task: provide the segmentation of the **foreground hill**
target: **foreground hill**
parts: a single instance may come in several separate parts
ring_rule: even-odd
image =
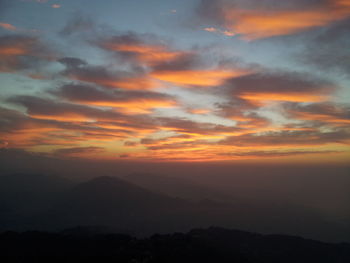
[[[144,239],[137,239],[127,235],[115,234],[94,234],[81,228],[77,231],[72,230],[59,233],[29,232],[23,233],[7,232],[0,235],[0,262],[121,262],[175,263],[192,262],[226,262],[249,263],[308,263],[312,262],[323,263],[350,263],[350,244],[329,244],[297,237],[278,235],[266,235],[212,227],[207,229],[195,229],[185,234],[179,233],[164,235],[157,235]]]

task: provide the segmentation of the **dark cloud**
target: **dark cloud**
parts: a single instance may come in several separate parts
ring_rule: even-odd
[[[147,149],[150,150],[156,151],[161,150],[183,149],[190,148],[197,146],[198,146],[198,143],[194,142],[180,142],[176,143],[164,144],[159,145],[147,146]]]
[[[0,133],[2,133],[4,139],[7,135],[11,136],[17,134],[15,133],[21,134],[24,132],[28,131],[28,135],[32,131],[36,131],[37,136],[41,130],[46,131],[46,129],[57,129],[78,130],[82,130],[86,129],[87,130],[96,131],[96,128],[94,129],[87,127],[82,124],[78,125],[70,123],[64,122],[60,122],[54,119],[50,120],[46,119],[36,119],[29,116],[21,112],[14,110],[4,108],[0,107]]]
[[[170,42],[151,34],[141,34],[133,32],[130,32],[118,35],[100,40],[97,45],[105,50],[110,51],[125,59],[150,68],[154,71],[178,71],[198,69],[202,69],[206,67],[211,67],[215,64],[219,65],[223,68],[237,68],[237,64],[243,64],[243,62],[237,58],[229,59],[226,57],[211,51],[211,49],[197,46],[187,50],[179,50],[174,48]],[[209,57],[210,61],[207,60]]]
[[[124,116],[114,112],[97,111],[86,111],[82,108],[71,107],[64,111],[66,115],[62,115],[62,110],[59,106],[66,106],[66,104],[53,105],[54,110],[48,108],[55,103],[51,101],[41,102],[31,98],[22,98],[19,99],[30,108],[30,104],[39,103],[34,108],[34,112],[39,116],[31,116],[18,111],[4,108],[0,108],[0,136],[2,140],[7,141],[9,146],[15,147],[46,145],[72,145],[89,140],[93,140],[112,141],[118,139],[123,139],[137,133],[139,129],[154,129],[154,124],[145,116]],[[86,117],[88,119],[94,118],[100,121],[84,121]],[[48,113],[45,112],[47,107]],[[79,108],[79,112],[75,111]]]
[[[296,101],[298,102],[321,101],[326,99],[328,95],[336,89],[336,85],[327,80],[313,78],[305,74],[278,72],[259,73],[242,76],[227,81],[225,85],[226,89],[232,96],[237,97],[242,100],[255,101],[273,100],[280,101]]]
[[[209,54],[211,49],[201,49],[197,47],[187,50],[179,50],[172,48],[168,42],[150,35],[144,34],[137,34],[133,32],[119,35],[105,39],[100,40],[97,45],[105,50],[111,52],[119,58],[123,58],[123,64],[127,65],[136,71],[136,75],[141,75],[141,77],[156,80],[172,83],[181,86],[191,87],[202,86],[216,86],[220,84],[225,80],[231,77],[242,75],[252,71],[246,64],[243,68],[243,63],[232,63],[228,63],[226,58],[213,54]],[[153,82],[153,86],[157,86],[157,82]]]
[[[59,122],[62,128],[73,129],[77,129],[80,127],[83,129],[91,129],[95,131],[108,131],[109,129],[100,128],[99,125],[117,126],[112,130],[124,129],[137,131],[137,129],[155,129],[155,119],[147,115],[142,114],[128,115],[118,112],[114,109],[103,109],[95,107],[91,107],[84,105],[64,102],[30,96],[17,96],[7,100],[10,102],[22,105],[27,109],[27,113],[31,118],[45,120],[50,120],[54,122]],[[19,114],[19,116],[23,116],[23,114]]]
[[[231,117],[232,119],[237,121],[237,122],[236,126],[241,128],[250,129],[263,128],[268,126],[271,124],[271,120],[268,119],[268,118],[260,116],[259,114],[252,112],[250,113],[244,114],[240,116],[233,116]]]
[[[72,68],[68,68],[64,73],[70,78],[79,80],[89,82],[96,84],[101,84],[111,82],[115,82],[121,78],[121,76],[119,78],[117,73],[116,75],[115,75],[107,70],[105,67],[101,66],[84,66],[86,67]],[[122,75],[124,73],[119,73],[119,75]]]
[[[122,117],[122,115],[115,112],[103,110],[81,105],[62,102],[60,102],[42,98],[30,96],[19,96],[9,99],[9,102],[21,104],[26,107],[28,115],[44,118],[49,118],[56,119],[61,117],[62,118],[72,119],[77,118],[77,119],[82,118],[82,120],[91,120],[95,119],[104,120],[118,119],[118,117]]]
[[[147,89],[152,88],[152,83],[143,72],[117,71],[119,70],[108,69],[104,66],[99,66],[81,65],[78,67],[71,67],[66,69],[63,73],[68,78],[94,84],[97,85],[110,88],[121,88],[139,90]]]
[[[139,54],[144,51],[152,51],[152,49],[162,49],[166,48],[166,46],[163,41],[162,41],[156,36],[152,34],[141,34],[129,31],[129,32],[124,33],[117,35],[106,37],[98,41],[97,44],[99,47],[109,51],[112,51],[117,53],[122,57],[130,59],[137,59]]]
[[[246,152],[240,152],[222,153],[222,156],[242,157],[277,157],[292,156],[299,155],[318,154],[325,154],[338,153],[342,153],[339,151],[248,151]]]
[[[93,102],[104,102],[112,104],[120,102],[150,100],[157,100],[162,101],[172,100],[176,99],[172,96],[156,92],[144,91],[114,90],[110,90],[100,89],[90,86],[69,84],[71,85],[66,85],[57,90],[52,92],[52,93],[68,100],[86,103]]]
[[[310,122],[320,122],[326,125],[335,125],[333,126],[341,125],[346,126],[350,124],[350,105],[344,105],[327,102],[322,103],[315,103],[306,105],[298,103],[287,103],[283,105],[283,108],[288,117],[291,118],[304,120]]]
[[[19,112],[1,107],[0,108],[0,131],[3,132],[10,132],[14,130],[14,129],[18,129],[20,128],[18,124],[17,123],[21,121],[23,121],[27,118],[24,115]]]
[[[125,141],[124,144],[125,146],[130,147],[136,146],[139,144],[137,142],[129,141]]]
[[[350,131],[343,129],[338,129],[333,131],[325,132],[309,130],[293,131],[274,131],[268,132],[261,134],[247,134],[236,136],[232,136],[228,137],[220,142],[220,144],[239,146],[258,146],[297,145],[321,145],[333,143],[346,144],[350,144]]]
[[[81,13],[75,13],[72,17],[66,24],[63,29],[58,33],[63,36],[69,36],[76,33],[84,32],[88,32],[92,31],[95,27],[95,24],[92,18],[88,16],[80,14]]]
[[[299,10],[303,8],[307,8],[316,7],[322,6],[330,4],[331,1],[327,0],[295,0],[289,1],[267,0],[262,0],[264,1],[258,0],[201,0],[198,7],[198,12],[204,14],[208,14],[210,9],[215,13],[227,7],[232,8],[257,9],[263,8],[275,10],[292,10],[294,9]]]
[[[156,92],[138,90],[104,89],[83,85],[76,85],[72,84],[63,86],[61,88],[51,92],[61,98],[74,102],[92,106],[97,106],[117,108],[121,112],[132,114],[148,113],[157,108],[168,108],[177,106],[176,97]]]
[[[90,146],[88,147],[78,147],[66,148],[58,149],[53,152],[54,155],[60,155],[67,156],[74,155],[85,154],[100,153],[104,151],[104,148],[102,147],[96,147]]]
[[[349,76],[350,72],[350,48],[349,50],[350,42],[350,18],[330,26],[324,30],[320,30],[318,34],[306,43],[306,47],[298,58],[299,62],[310,65],[326,72],[335,72]]]
[[[0,72],[11,72],[19,70],[28,69],[32,70],[38,67],[40,63],[52,59],[53,56],[44,45],[40,42],[38,38],[30,36],[22,35],[5,35],[0,37]]]
[[[232,90],[228,89],[228,96],[229,100],[228,102],[220,103],[216,103],[215,106],[215,114],[224,117],[224,118],[235,119],[243,117],[247,114],[249,118],[256,118],[256,117],[260,118],[262,117],[258,117],[256,113],[252,113],[253,110],[257,110],[260,106],[255,103],[252,103],[251,101],[239,98],[240,97],[234,97],[237,95],[233,94],[232,95]]]
[[[160,142],[164,142],[168,141],[172,139],[187,139],[191,138],[191,136],[186,134],[181,134],[183,135],[172,136],[164,138],[159,139],[145,138],[141,139],[140,142],[142,144],[147,145],[156,144]]]
[[[236,126],[242,128],[254,128],[265,127],[269,125],[271,121],[265,117],[260,116],[257,112],[253,112],[259,108],[259,105],[252,103],[248,100],[232,97],[234,98],[230,98],[230,101],[225,103],[215,103],[215,114],[219,116],[233,120],[237,122]]]
[[[113,93],[90,86],[84,85],[69,84],[63,86],[56,90],[50,92],[62,98],[73,101],[100,101],[109,100]]]
[[[161,45],[161,43],[157,36],[156,36],[152,34],[141,34],[130,31],[125,33],[109,37],[100,43],[101,46],[104,46],[108,48],[108,46],[113,45],[120,45],[133,46],[154,45],[156,44]]]
[[[36,123],[39,120],[43,121],[46,120],[45,124],[62,129],[75,130],[94,133],[99,132],[99,134],[103,136],[105,132],[106,137],[134,133],[138,131],[138,129],[149,129],[151,130],[155,128],[152,117],[142,115],[138,115],[132,116],[119,113],[114,110],[104,110],[97,108],[82,105],[56,101],[29,96],[18,96],[8,100],[10,102],[19,104],[25,106],[32,122],[33,118]],[[107,126],[110,128],[103,128]]]
[[[203,67],[204,62],[200,60],[200,58],[198,54],[194,52],[182,52],[184,53],[180,54],[174,58],[169,60],[163,61],[161,61],[153,65],[152,69],[154,70],[152,71],[176,71],[189,70]]]
[[[102,48],[108,51],[112,51],[116,55],[126,61],[132,62],[138,65],[142,65],[150,67],[155,71],[162,70],[183,70],[190,69],[196,66],[200,66],[199,56],[194,51],[181,51],[172,49],[170,43],[151,34],[138,34],[134,32],[130,32],[118,35],[105,39],[103,39],[97,44]]]
[[[316,91],[328,89],[333,85],[331,83],[324,81],[313,79],[305,74],[289,73],[277,72],[275,73],[260,73],[248,75],[232,79],[227,82],[227,86],[231,87],[239,93],[246,92],[274,92],[280,93],[287,92],[293,92]]]
[[[161,127],[171,128],[174,131],[181,133],[187,133],[191,134],[193,133],[205,135],[216,134],[220,133],[229,132],[239,131],[242,129],[235,127],[231,126],[227,126],[219,124],[208,123],[191,121],[192,120],[177,118],[161,117],[156,119]]]
[[[65,66],[66,66],[67,69],[73,69],[82,66],[87,65],[87,63],[83,60],[78,58],[70,57],[65,57],[58,60],[58,62],[59,62]]]
[[[206,26],[209,25],[223,28],[224,30],[213,28],[212,32],[218,32],[231,35],[239,35],[246,39],[252,40],[277,36],[289,35],[320,27],[326,26],[335,22],[343,20],[350,16],[350,9],[346,1],[338,0],[312,0],[308,1],[302,0],[285,1],[271,0],[200,0],[197,10],[197,14],[202,25]]]

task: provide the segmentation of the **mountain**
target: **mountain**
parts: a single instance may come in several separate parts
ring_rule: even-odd
[[[132,173],[122,178],[122,179],[150,190],[156,192],[168,195],[173,197],[177,197],[198,202],[204,199],[208,199],[213,200],[224,202],[231,202],[236,198],[231,194],[229,195],[206,186],[201,185],[200,183],[196,183],[190,180],[162,175],[158,175],[146,173]]]
[[[186,233],[178,233],[163,235],[158,234],[144,239],[139,239],[124,234],[92,233],[89,228],[86,233],[82,227],[77,231],[66,231],[59,233],[29,232],[22,233],[8,232],[0,234],[0,246],[2,250],[0,257],[1,262],[116,262],[124,263],[131,262],[168,263],[199,262],[210,263],[214,262],[261,263],[308,263],[312,262],[325,263],[350,263],[350,244],[346,243],[338,244],[325,243],[293,236],[279,235],[267,235],[215,227],[204,229],[194,229]]]
[[[177,214],[189,208],[190,204],[183,200],[155,193],[140,187],[114,177],[102,176],[77,185],[65,193],[63,198],[48,212],[39,216],[51,225],[62,228],[69,227],[73,227],[77,225],[96,225],[112,227],[124,230],[131,229],[138,232],[149,232],[148,229],[156,230],[161,229],[165,221],[167,225],[171,225]]]
[[[1,230],[39,230],[52,231],[79,226],[86,227],[96,227],[102,229],[109,229],[113,232],[131,233],[140,236],[146,236],[155,233],[168,233],[176,231],[185,231],[197,227],[207,227],[213,225],[231,228],[235,228],[266,233],[282,233],[299,235],[316,239],[338,241],[349,240],[349,228],[345,225],[340,225],[331,221],[310,209],[286,204],[267,203],[222,202],[217,200],[205,199],[195,202],[173,197],[141,187],[116,177],[100,177],[81,183],[65,183],[59,179],[44,176],[32,175],[21,179],[22,175],[17,177],[20,182],[14,183],[15,176],[10,181],[3,180],[2,188],[8,191],[8,195],[2,194],[0,201],[4,205],[0,215]],[[3,198],[12,196],[14,200]],[[15,201],[17,194],[20,202]],[[59,180],[53,183],[49,180]]]
[[[21,219],[37,213],[50,207],[55,202],[61,198],[61,194],[66,190],[70,188],[73,184],[70,180],[58,177],[38,174],[14,174],[10,175],[0,176],[0,229],[5,229],[10,226],[12,227],[17,224],[17,221],[21,221]]]
[[[243,175],[237,176],[238,180],[226,180],[228,182],[225,189],[215,186],[215,178],[211,180],[213,187],[208,184],[202,184],[198,181],[190,179],[143,173],[134,173],[122,178],[128,181],[153,191],[194,201],[189,221],[195,222],[193,226],[199,225],[206,226],[213,224],[222,226],[239,228],[266,233],[282,233],[295,234],[317,239],[330,241],[331,240],[350,240],[350,227],[349,223],[342,223],[331,219],[319,211],[311,207],[295,203],[285,199],[282,200],[266,189],[260,179],[253,178],[260,183],[258,184],[251,182],[247,179],[243,179]],[[286,196],[286,199],[293,194],[291,193]],[[276,182],[282,178],[275,178]],[[218,174],[217,178],[221,178]]]
[[[323,240],[346,240],[349,230],[345,227],[329,222],[317,213],[311,210],[290,205],[286,206],[280,206],[276,204],[240,204],[224,203],[207,199],[200,202],[190,202],[182,199],[170,197],[160,193],[156,193],[115,177],[100,177],[77,185],[65,193],[59,203],[54,206],[51,210],[40,215],[34,222],[41,222],[35,227],[44,227],[46,223],[47,229],[59,229],[73,227],[78,225],[87,226],[106,226],[125,233],[132,233],[136,235],[149,235],[156,232],[165,233],[175,231],[185,231],[195,227],[206,227],[212,225],[217,225],[225,227],[232,227],[266,233],[284,233],[295,234]]]
[[[73,185],[73,182],[65,178],[53,176],[49,176],[40,174],[17,173],[19,174],[4,175],[0,177],[0,190],[1,194],[10,194],[15,195],[20,192],[23,195],[41,194],[42,195],[54,192],[59,192]]]

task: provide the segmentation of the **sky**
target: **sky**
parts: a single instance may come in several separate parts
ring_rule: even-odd
[[[100,160],[199,162],[236,161],[311,163],[348,163],[350,156],[350,0],[295,0],[289,1],[267,0],[106,0],[102,1],[68,0],[0,0],[0,149],[12,149],[61,158],[78,158]]]

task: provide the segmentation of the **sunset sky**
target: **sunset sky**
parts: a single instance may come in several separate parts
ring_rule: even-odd
[[[81,158],[111,160],[172,161],[235,161],[239,160],[301,162],[350,162],[350,0],[169,0],[0,0],[0,148],[23,150],[61,158]]]

